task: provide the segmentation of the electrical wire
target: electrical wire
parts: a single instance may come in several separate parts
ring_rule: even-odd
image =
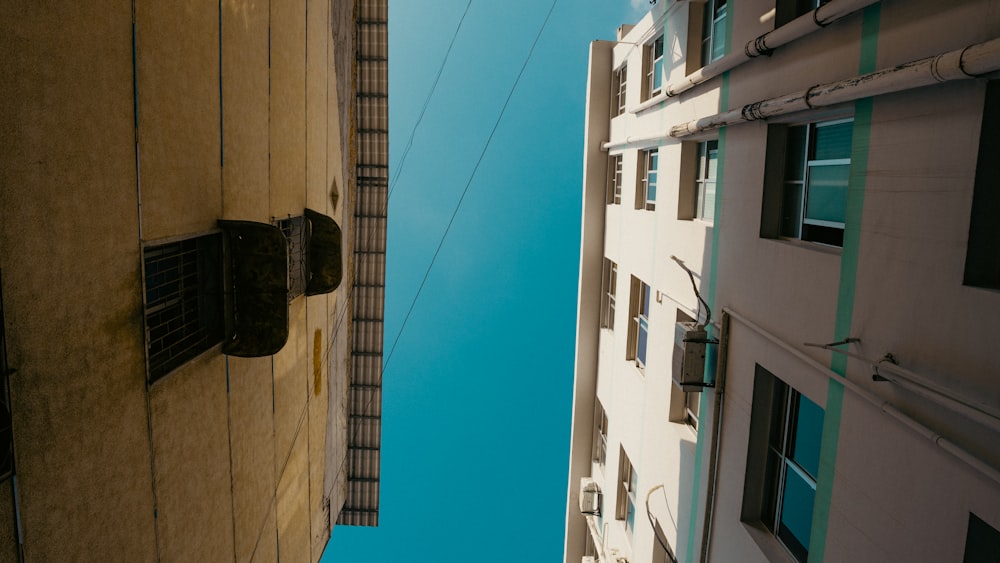
[[[393,180],[388,187],[385,203],[380,212],[383,217],[387,216],[389,198],[404,169],[406,158],[412,146],[416,130],[422,121],[437,88],[439,81],[456,40],[471,6],[472,0],[469,0],[457,25],[450,40],[449,45],[438,68],[435,78],[422,106],[418,117],[411,130],[405,149],[393,175]],[[330,344],[322,357],[322,365],[327,365],[335,342],[346,320],[350,307],[345,305],[336,320],[329,340]],[[347,459],[345,454],[334,478],[335,482],[343,472]],[[355,287],[353,283],[348,290],[345,302],[350,305]],[[367,235],[370,244],[374,239],[378,226],[374,225]],[[373,399],[369,399],[362,412],[366,412],[370,408]],[[380,373],[379,380],[380,386],[385,370],[386,360]],[[296,430],[296,435],[301,427],[302,418]],[[275,501],[277,494],[275,490],[271,500]],[[357,427],[352,440],[357,437]]]
[[[536,35],[517,75],[511,87],[479,156],[476,163],[467,180],[462,193],[454,209],[416,292],[404,317],[403,321],[385,358],[378,380],[380,386],[395,350],[424,287],[456,217],[463,203],[478,170],[493,139],[515,91],[534,52],[538,42],[551,17],[558,0],[553,1]],[[347,461],[347,456],[345,453],[333,482],[335,483],[343,472]],[[367,412],[375,398],[371,396],[361,412]],[[331,340],[335,339],[342,323],[339,319],[334,334]],[[351,293],[347,296],[349,303]],[[438,84],[435,78],[434,87]],[[429,101],[429,96],[424,109]],[[457,28],[455,34],[459,33]],[[355,438],[357,431],[355,427]],[[464,21],[465,13],[462,19]],[[374,235],[374,231],[370,234]]]
[[[387,198],[390,198],[400,177],[406,161],[407,156],[412,146],[416,130],[422,121],[426,111],[434,94],[453,47],[458,34],[465,20],[467,14],[473,0],[469,0],[460,20],[451,39],[448,47],[436,74],[430,90],[422,106],[418,117],[412,128],[407,142],[405,146],[399,163],[393,175],[393,179],[390,184]]]
[[[684,264],[684,262],[672,254],[671,259],[675,261],[679,266],[687,272],[695,294],[699,302],[705,307],[707,315],[704,325],[705,326],[711,325],[711,318],[712,314],[709,306],[706,301],[702,297],[695,281],[693,272]],[[697,322],[700,319],[696,319]]]

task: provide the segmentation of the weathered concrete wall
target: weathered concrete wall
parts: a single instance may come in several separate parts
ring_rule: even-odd
[[[261,221],[300,214],[306,205],[344,221],[331,196],[335,189],[343,200],[347,112],[337,93],[351,82],[336,80],[334,58],[352,59],[335,48],[334,32],[352,24],[333,26],[328,1],[297,0],[294,4],[187,0],[178,5],[120,1],[73,5],[0,3],[0,157],[0,253],[8,352],[16,374],[11,381],[24,552],[30,561],[82,560],[100,551],[128,561],[181,560],[278,561],[317,561],[329,537],[324,478],[327,456],[345,431],[328,432],[330,378],[345,376],[329,369],[337,296],[298,297],[290,306],[290,341],[279,354],[264,359],[225,358],[216,346],[148,387],[145,366],[141,265],[143,243],[211,231],[219,218]],[[0,484],[0,561],[16,550],[9,482]],[[345,346],[346,328],[336,341]]]
[[[230,357],[229,362],[230,408],[230,445],[232,453],[232,482],[235,523],[236,561],[248,561],[261,541],[274,541],[273,527],[267,528],[264,522],[273,517],[274,505],[273,493],[277,482],[274,470],[274,432],[272,388],[272,358],[242,358]]]
[[[233,552],[233,502],[231,490],[230,452],[225,357],[218,354],[205,354],[155,383],[150,392],[150,399],[158,513],[159,558],[168,561],[220,561],[231,559]]]
[[[167,237],[197,233],[213,228],[222,211],[221,175],[219,9],[218,2],[207,0],[186,0],[180,5],[155,2],[137,3],[135,8],[136,64],[139,164],[142,212],[142,238],[147,241]]]
[[[269,114],[268,28],[270,13],[267,3],[226,0],[222,3],[222,121],[223,163],[222,174],[224,218],[267,222],[270,218],[268,161],[269,155],[269,136],[261,133],[268,130]]]
[[[114,553],[123,560],[148,561],[155,559],[152,483],[146,411],[133,116],[131,2],[118,0],[83,3],[0,3],[0,122],[0,245],[5,317],[11,366],[19,370],[11,381],[19,491],[25,556],[34,561],[78,560],[84,553]]]

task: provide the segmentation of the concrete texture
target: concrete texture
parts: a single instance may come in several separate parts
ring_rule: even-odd
[[[307,432],[301,432],[297,436],[283,469],[277,490],[277,522],[279,559],[287,561],[308,561],[310,556],[310,525],[308,509],[308,436]]]
[[[344,362],[347,329],[335,334],[336,295],[298,298],[291,303],[290,341],[277,356],[253,359],[225,358],[215,346],[149,386],[146,379],[141,248],[152,241],[209,232],[220,218],[262,221],[301,213],[306,204],[343,222],[343,206],[333,207],[332,189],[344,197],[351,80],[338,81],[334,71],[353,59],[349,40],[353,2],[335,2],[336,23],[327,2],[299,0],[291,4],[253,0],[185,0],[179,4],[110,0],[79,4],[0,2],[0,220],[0,263],[7,348],[15,373],[11,383],[22,549],[26,561],[84,561],[101,552],[122,561],[277,561],[281,537],[281,561],[317,561],[329,537],[329,518],[325,513],[327,460],[343,449],[343,411],[328,421],[331,389],[346,390]],[[11,480],[0,484],[0,561],[17,560]],[[319,369],[313,357],[319,331]]]
[[[273,493],[277,482],[274,470],[274,431],[272,393],[272,358],[237,358],[233,357],[229,359],[230,411],[230,444],[232,455],[233,508],[235,517],[235,541],[237,561],[250,561],[255,549],[265,536],[273,536],[274,527],[268,528],[264,522],[273,517],[274,505]]]
[[[233,505],[231,489],[228,414],[225,357],[215,353],[207,353],[153,385],[150,395],[151,418],[152,422],[157,503],[157,530],[159,541],[159,558],[168,561],[219,561],[231,559],[233,552]]]
[[[132,105],[131,20],[129,3],[29,4],[0,3],[0,97],[5,101],[0,108],[0,244],[5,318],[11,366],[19,371],[11,383],[24,553],[33,560],[70,560],[78,553],[113,552],[130,561],[154,560],[153,504],[144,393],[144,370]],[[54,34],[52,21],[75,22]]]
[[[268,25],[270,15],[267,3],[227,0],[222,3],[222,100],[224,110],[222,114],[224,218],[266,222],[270,219],[268,163],[269,137],[260,133],[268,129],[269,116]]]
[[[306,152],[305,110],[306,42],[306,0],[291,0],[283,3],[271,3],[270,32],[270,96],[269,101],[270,177],[270,215],[279,218],[300,214],[305,205],[305,174]]]
[[[135,10],[137,106],[138,110],[139,166],[142,207],[142,238],[147,241],[161,238],[201,232],[213,228],[222,211],[221,175],[219,9],[218,2],[206,0],[185,0],[181,5],[153,2],[137,3]]]

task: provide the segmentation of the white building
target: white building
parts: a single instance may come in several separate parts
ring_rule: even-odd
[[[749,0],[659,1],[638,24],[620,26],[617,40],[591,44],[585,139],[583,213],[574,401],[564,561],[874,561],[997,561],[1000,556],[1000,328],[1000,193],[1000,81],[1000,2],[993,0]],[[702,350],[708,354],[699,383],[682,390],[675,381],[699,369]]]

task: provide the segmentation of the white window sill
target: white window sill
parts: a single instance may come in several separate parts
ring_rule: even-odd
[[[808,250],[821,252],[827,254],[839,256],[842,255],[842,247],[835,246],[793,238],[771,238],[763,237],[768,240]]]
[[[768,560],[777,563],[796,563],[795,559],[780,542],[780,541],[758,522],[748,522],[744,521],[740,523]]]

